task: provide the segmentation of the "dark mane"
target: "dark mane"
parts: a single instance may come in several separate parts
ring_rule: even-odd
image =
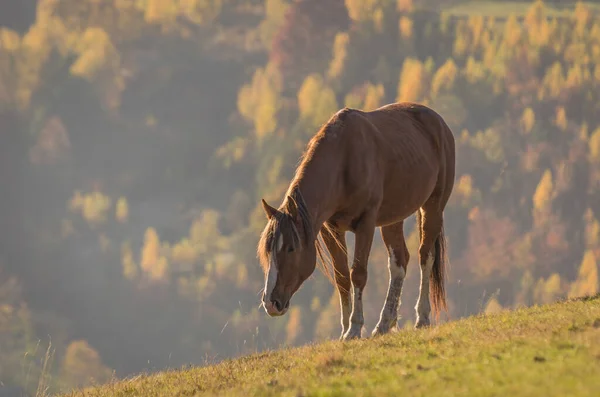
[[[318,259],[317,264],[325,276],[333,283],[334,279],[334,272],[333,261],[323,239],[327,237],[336,242],[342,248],[346,249],[332,230],[332,226],[326,222],[315,236],[313,232],[313,220],[310,215],[299,187],[299,183],[305,170],[307,164],[313,157],[317,148],[323,139],[327,138],[328,134],[337,132],[343,125],[345,117],[352,109],[344,108],[331,117],[310,140],[301,156],[293,178],[286,193],[286,199],[279,210],[278,214],[271,219],[261,235],[258,246],[257,254],[263,269],[268,270],[269,262],[269,255],[275,252],[275,246],[278,238],[284,231],[296,236],[294,223],[290,213],[289,206],[295,204],[302,226],[304,233],[302,237],[306,242],[314,241]],[[303,243],[293,238],[294,246]],[[295,203],[289,203],[287,197],[291,198]]]

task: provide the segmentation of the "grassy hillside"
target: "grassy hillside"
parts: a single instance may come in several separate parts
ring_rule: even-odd
[[[436,328],[420,331],[406,330],[380,338],[343,343],[334,341],[318,345],[277,351],[230,360],[208,367],[164,372],[149,376],[142,375],[100,387],[74,392],[70,395],[109,396],[206,395],[251,396],[398,395],[423,396],[427,395],[518,396],[598,396],[600,386],[600,295],[593,298],[575,300],[490,315],[483,315],[445,324]]]

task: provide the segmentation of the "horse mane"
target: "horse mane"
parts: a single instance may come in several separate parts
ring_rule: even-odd
[[[312,236],[312,221],[306,207],[305,202],[299,189],[299,183],[305,170],[307,164],[314,156],[317,148],[321,143],[330,134],[335,134],[344,124],[347,115],[355,109],[345,107],[333,115],[327,122],[323,124],[319,130],[311,139],[307,145],[306,149],[301,156],[292,181],[287,192],[286,197],[291,197],[296,203],[298,207],[298,214],[302,220],[304,229],[311,231],[311,235],[306,237],[314,240],[318,260],[316,264],[332,284],[335,282],[334,275],[337,271],[333,265],[333,260],[324,240],[326,238],[332,241],[347,254],[347,251],[344,243],[340,241],[338,233],[334,229],[334,225],[326,221],[321,227],[316,236]]]
[[[276,243],[283,230],[292,230],[294,247],[300,244],[298,232],[291,214],[291,206],[295,206],[296,213],[302,225],[304,233],[303,237],[307,242],[314,241],[317,254],[317,266],[333,285],[335,281],[334,276],[335,270],[331,255],[324,241],[325,237],[335,242],[346,253],[346,249],[343,243],[339,240],[339,236],[332,224],[325,222],[315,236],[313,229],[314,221],[311,217],[299,187],[299,183],[306,169],[306,165],[313,157],[322,140],[327,138],[328,133],[333,133],[343,125],[344,118],[352,109],[344,108],[331,117],[310,140],[305,150],[301,156],[293,178],[286,193],[282,206],[269,222],[267,226],[263,231],[259,241],[257,253],[262,267],[266,272],[268,265],[268,256],[275,253]]]

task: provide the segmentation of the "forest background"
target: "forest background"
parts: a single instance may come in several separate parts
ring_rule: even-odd
[[[457,137],[457,172],[455,190],[444,215],[451,261],[448,284],[449,312],[443,320],[599,292],[600,244],[600,5],[592,2],[557,1],[313,0],[23,0],[0,2],[0,364],[0,386],[57,391],[145,371],[201,364],[256,351],[340,336],[338,297],[332,285],[317,271],[296,296],[287,316],[270,319],[259,306],[263,275],[256,259],[256,244],[265,221],[259,198],[278,205],[307,141],[334,112],[344,106],[369,110],[396,100],[417,101],[431,106],[445,118]],[[364,303],[367,330],[375,325],[387,289],[387,255],[377,231]],[[417,240],[412,217],[405,225],[411,256],[401,310],[401,325],[412,327],[418,287]]]

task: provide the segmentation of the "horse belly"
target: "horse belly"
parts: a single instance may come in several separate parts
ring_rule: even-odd
[[[410,172],[401,172],[398,176],[389,178],[389,181],[385,187],[382,202],[378,213],[377,226],[384,226],[396,223],[407,218],[417,211],[427,200],[431,195],[435,187],[437,180],[437,173],[430,170],[426,167],[418,167]]]

